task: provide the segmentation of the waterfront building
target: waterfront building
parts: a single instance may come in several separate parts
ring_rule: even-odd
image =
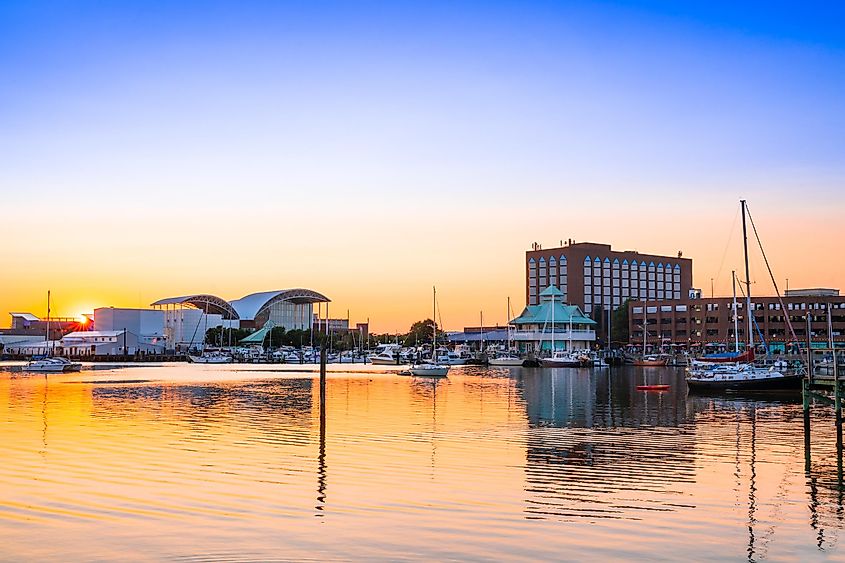
[[[553,285],[543,290],[539,295],[539,304],[526,306],[521,314],[509,322],[513,327],[512,338],[519,348],[520,352],[538,352],[551,349],[570,350],[591,349],[596,339],[595,328],[596,322],[586,316],[579,306],[563,303],[564,293]]]
[[[125,330],[139,337],[142,342],[159,345],[164,343],[165,337],[165,311],[157,309],[123,308],[106,307],[94,309],[94,318],[93,329],[97,331],[114,331]]]
[[[792,290],[781,299],[776,296],[752,297],[755,324],[754,341],[760,343],[763,339],[772,351],[785,351],[795,340],[804,347],[808,336],[806,316],[810,317],[809,339],[814,347],[825,347],[832,341],[836,347],[845,347],[845,297],[839,295],[838,290]],[[734,339],[734,325],[732,315],[733,297],[716,297],[673,301],[633,301],[628,304],[629,342],[634,345],[642,345],[644,326],[647,331],[646,340],[651,346],[670,345],[681,347],[695,347],[719,343],[732,346]],[[747,341],[747,322],[745,298],[737,298],[737,333],[740,343]],[[789,327],[790,322],[795,335],[791,334]]]
[[[201,344],[206,329],[222,326],[229,328],[259,329],[271,321],[276,326],[291,330],[306,330],[311,328],[314,304],[331,302],[328,298],[313,290],[298,288],[254,293],[230,302],[212,294],[196,294],[162,299],[150,304],[154,308],[164,312],[164,330],[169,349],[183,351]]]
[[[255,293],[231,302],[232,306],[237,313],[241,328],[260,328],[271,319],[276,326],[283,327],[287,330],[306,330],[311,329],[313,314],[314,304],[331,302],[327,297],[313,290],[299,288],[295,289],[279,290]]]
[[[533,249],[526,252],[526,304],[539,305],[541,293],[550,286],[558,287],[562,293],[562,301],[579,308],[588,315],[592,315],[600,309],[617,308],[628,299],[640,299],[673,301],[688,299],[692,289],[692,259],[682,257],[681,251],[675,256],[644,254],[633,251],[614,251],[608,244],[567,242],[556,248],[544,249],[535,244]]]
[[[35,356],[48,354],[48,350],[54,355],[75,357],[98,356],[114,356],[144,354],[162,354],[165,350],[164,338],[152,343],[141,338],[136,334],[126,330],[100,331],[92,330],[71,332],[65,335],[58,341],[48,343],[44,340],[33,342],[15,344],[6,347],[6,352],[13,355],[26,356]]]
[[[480,326],[464,327],[463,331],[459,331],[447,332],[447,338],[450,343],[467,345],[472,350],[477,351],[481,349],[481,344],[483,341],[485,350],[490,346],[501,347],[507,345],[508,339],[508,328],[497,326]]]

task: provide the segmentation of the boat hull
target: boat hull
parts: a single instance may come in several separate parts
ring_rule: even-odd
[[[488,364],[492,366],[519,367],[523,366],[524,360],[517,358],[495,358],[489,360]]]
[[[687,378],[686,382],[691,391],[760,391],[783,390],[791,390],[800,389],[803,377],[799,375],[787,375],[780,377],[762,378],[756,379],[723,381],[692,378]]]
[[[666,367],[668,364],[668,360],[636,360],[631,363],[631,365],[641,367]]]
[[[190,362],[200,364],[225,364],[232,363],[232,357],[213,357],[191,356],[189,354],[188,358]]]
[[[419,377],[444,377],[448,375],[449,367],[447,366],[414,366],[409,369],[410,374]]]
[[[382,358],[370,357],[369,362],[373,365],[397,365],[400,363],[395,358],[390,360]]]
[[[582,362],[575,360],[568,360],[548,359],[539,360],[543,368],[544,367],[555,368],[560,367],[582,367]]]

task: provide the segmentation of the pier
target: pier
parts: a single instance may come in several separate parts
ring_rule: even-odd
[[[845,375],[842,370],[845,366],[845,350],[832,348],[809,349],[806,358],[808,371],[802,385],[805,464],[805,470],[809,472],[811,468],[811,435],[810,408],[814,400],[833,407],[834,411],[836,429],[837,471],[838,482],[841,488],[843,481],[843,435],[842,402],[845,384]]]

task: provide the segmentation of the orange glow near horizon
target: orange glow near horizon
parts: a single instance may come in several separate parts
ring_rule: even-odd
[[[51,288],[53,316],[70,316],[102,306],[145,307],[163,297],[207,292],[231,300],[259,291],[300,286],[320,291],[333,300],[328,311],[333,318],[350,316],[353,323],[370,320],[373,332],[402,332],[413,322],[432,315],[431,286],[437,285],[440,318],[446,331],[479,324],[481,310],[486,324],[504,323],[508,296],[516,315],[524,305],[524,256],[533,240],[550,249],[564,239],[610,243],[615,250],[630,249],[673,256],[680,250],[693,260],[694,284],[709,297],[712,277],[715,295],[731,295],[730,269],[742,270],[741,231],[735,198],[724,198],[687,212],[676,204],[650,202],[636,213],[616,209],[600,222],[597,216],[573,216],[565,225],[524,203],[505,208],[477,205],[469,215],[460,206],[440,212],[430,222],[417,215],[407,217],[384,210],[376,220],[357,223],[335,209],[324,218],[329,229],[313,231],[306,246],[297,237],[281,235],[269,220],[269,212],[256,211],[256,223],[236,236],[209,237],[193,229],[173,231],[182,246],[195,249],[189,253],[148,245],[143,231],[168,232],[168,223],[182,216],[173,210],[100,221],[102,233],[119,232],[120,223],[133,227],[120,237],[106,236],[91,254],[71,250],[84,247],[91,234],[70,232],[52,243],[51,253],[32,251],[48,238],[34,233],[34,242],[25,248],[6,244],[0,251],[6,274],[0,280],[0,312],[25,311],[45,315],[47,290]],[[845,234],[837,206],[789,207],[785,201],[767,201],[765,205],[749,202],[781,291],[789,278],[789,287],[840,287],[845,279],[845,265],[836,259],[838,242]],[[752,232],[749,244],[754,295],[770,295],[774,292]],[[289,228],[307,229],[312,222],[310,215]],[[241,241],[264,241],[253,247]]]

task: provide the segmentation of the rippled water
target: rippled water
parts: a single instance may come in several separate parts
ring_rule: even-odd
[[[444,381],[397,376],[390,368],[333,366],[328,382],[327,414],[321,423],[317,373],[269,366],[203,366],[173,364],[100,369],[59,376],[26,375],[0,364],[0,560],[97,560],[450,559],[585,560],[631,558],[668,559],[842,559],[843,493],[838,484],[834,427],[831,408],[814,407],[811,471],[805,472],[800,398],[758,400],[687,396],[682,371],[627,368],[605,373],[576,370],[455,368]],[[670,383],[667,393],[639,392],[636,384]]]

